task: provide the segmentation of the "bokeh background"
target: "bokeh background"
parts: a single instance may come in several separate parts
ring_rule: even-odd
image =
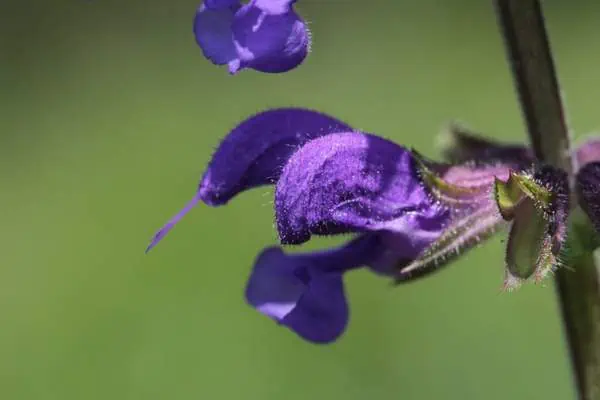
[[[199,176],[221,137],[244,117],[269,107],[294,105],[320,109],[355,125],[435,156],[434,137],[444,123],[456,119],[492,136],[509,140],[525,140],[524,130],[491,1],[301,0],[297,8],[310,23],[314,39],[313,52],[302,67],[281,76],[246,71],[234,77],[203,59],[190,31],[197,0],[59,0],[49,1],[3,0],[0,15],[0,366],[0,398],[8,400],[178,399],[569,399],[574,397],[552,282],[543,287],[527,286],[513,294],[500,293],[503,263],[502,234],[431,278],[397,288],[364,270],[346,277],[352,313],[348,332],[331,346],[312,346],[252,310],[243,302],[243,288],[253,259],[262,247],[275,243],[271,190],[265,187],[242,195],[223,208],[198,207],[148,256],[143,251],[152,234],[192,196]],[[580,135],[599,128],[599,2],[566,2],[544,1],[548,25],[573,128]],[[329,246],[336,239],[312,241],[306,248]]]

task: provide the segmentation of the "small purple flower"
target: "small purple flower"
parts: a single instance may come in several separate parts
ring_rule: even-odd
[[[257,258],[248,281],[245,298],[257,310],[312,342],[323,343],[333,341],[343,333],[348,321],[348,308],[344,292],[343,277],[346,272],[365,266],[376,273],[404,281],[428,274],[446,264],[459,250],[464,251],[487,238],[505,224],[492,195],[497,178],[508,179],[511,164],[494,163],[482,165],[471,163],[456,165],[431,162],[414,152],[378,136],[353,130],[346,124],[334,118],[314,111],[290,108],[266,111],[243,121],[228,134],[215,152],[192,201],[156,234],[148,249],[157,244],[182,216],[200,201],[210,206],[224,205],[239,192],[264,184],[275,184],[275,216],[281,244],[302,244],[313,235],[355,234],[355,238],[342,247],[321,252],[286,254],[279,248],[268,248]]]
[[[245,67],[268,73],[279,73],[288,71],[299,65],[306,57],[310,49],[310,33],[305,23],[293,9],[293,4],[297,0],[252,0],[244,5],[238,0],[205,0],[197,10],[194,22],[194,32],[196,40],[206,58],[218,65],[228,64],[229,73],[234,74]]]

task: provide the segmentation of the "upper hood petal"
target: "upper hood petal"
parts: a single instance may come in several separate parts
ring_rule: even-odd
[[[262,185],[273,183],[277,180],[283,167],[293,152],[300,146],[311,139],[332,133],[351,129],[348,125],[337,119],[319,112],[298,108],[280,108],[259,113],[245,120],[233,129],[223,140],[215,152],[200,182],[197,193],[189,203],[154,235],[147,251],[157,244],[183,216],[200,201],[211,206],[219,206],[225,204],[238,193]]]
[[[333,134],[310,141],[296,152],[288,161],[276,186],[275,207],[277,226],[282,243],[295,244],[307,241],[312,234],[333,234],[347,232],[374,231],[384,229],[412,232],[415,228],[410,221],[414,215],[429,215],[432,220],[437,221],[444,218],[446,211],[438,208],[430,202],[427,192],[416,174],[414,160],[410,152],[397,144],[373,135],[359,132],[345,132]]]

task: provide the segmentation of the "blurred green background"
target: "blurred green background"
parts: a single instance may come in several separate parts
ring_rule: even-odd
[[[243,286],[256,253],[276,241],[270,188],[245,193],[220,210],[199,206],[147,257],[143,251],[152,234],[191,197],[205,165],[222,136],[244,117],[269,107],[292,105],[315,108],[434,156],[434,135],[444,123],[455,118],[498,138],[524,140],[524,130],[490,1],[301,0],[297,8],[310,23],[314,39],[313,52],[302,67],[284,75],[264,75],[247,70],[234,78],[203,59],[192,38],[191,24],[197,0],[144,0],[44,1],[4,0],[0,17],[0,183],[0,214],[0,399],[135,399],[573,399],[565,348],[551,281],[545,287],[527,286],[513,294],[502,294],[503,234],[434,277],[394,289],[387,281],[361,270],[346,277],[352,313],[347,335],[331,346],[312,346],[255,312],[243,302]],[[573,128],[581,134],[598,128],[600,40],[597,27],[599,2],[545,2],[548,25]],[[308,248],[328,246],[333,240],[315,240]]]

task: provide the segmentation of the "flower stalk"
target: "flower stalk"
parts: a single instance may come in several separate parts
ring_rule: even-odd
[[[568,173],[572,196],[577,196],[574,172],[577,168],[575,157],[571,157],[571,138],[567,126],[557,78],[539,0],[495,0],[498,21],[504,40],[523,114],[536,158],[545,163],[561,169]],[[556,271],[556,289],[572,363],[579,400],[600,400],[600,275],[592,253],[597,244],[589,238],[590,222],[580,210],[573,210],[570,227],[569,250],[565,265]],[[578,201],[570,201],[574,207]]]

